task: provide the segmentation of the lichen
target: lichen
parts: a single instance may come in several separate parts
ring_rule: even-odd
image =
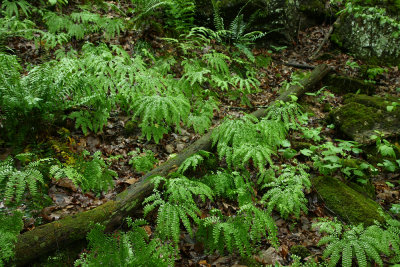
[[[369,16],[367,20],[361,17],[350,14],[346,14],[341,17],[341,22],[336,24],[335,25],[335,30],[331,36],[331,40],[343,49],[355,55],[355,57],[362,59],[369,63],[373,64],[396,65],[400,63],[400,48],[398,44],[400,41],[400,37],[394,37],[393,33],[399,30],[395,26],[386,23],[382,24],[380,18],[377,16]]]
[[[354,224],[364,223],[364,225],[373,225],[375,220],[383,223],[384,219],[380,214],[380,206],[372,200],[359,193],[342,182],[332,177],[327,176],[325,177],[318,177],[313,179],[312,183],[315,188],[327,207],[337,216],[349,223]]]

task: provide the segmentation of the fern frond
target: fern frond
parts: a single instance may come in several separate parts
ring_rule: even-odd
[[[12,215],[0,212],[0,252],[1,250],[0,257],[0,266],[4,266],[8,260],[10,260],[14,255],[14,249],[17,238],[21,231],[23,227],[23,223],[22,219],[23,215],[20,211],[14,211]]]
[[[299,218],[301,209],[307,213],[306,199],[303,190],[304,188],[308,189],[311,187],[311,183],[309,179],[309,175],[306,171],[306,166],[300,164],[297,166],[289,166],[285,165],[278,178],[271,182],[262,186],[262,188],[270,188],[268,192],[262,197],[262,202],[266,201],[266,203],[270,212],[275,208],[278,210],[283,218],[287,218],[289,214],[293,214]]]
[[[171,126],[175,126],[179,130],[181,121],[185,122],[190,112],[190,105],[187,98],[182,95],[176,96],[168,96],[153,95],[151,96],[138,96],[134,98],[131,109],[135,111],[133,117],[140,117],[141,122],[138,126],[142,127],[142,134],[147,137],[148,140],[154,139],[157,144],[164,134],[167,133]]]
[[[35,197],[39,196],[39,184],[41,185],[45,184],[43,175],[39,169],[44,161],[45,162],[52,160],[49,158],[43,159],[36,162],[32,162],[22,168],[18,170],[14,167],[14,162],[11,157],[0,163],[0,185],[2,185],[2,189],[0,191],[0,195],[6,199],[6,203],[9,203],[14,200],[17,204],[20,202],[27,188],[29,190],[30,194]]]
[[[297,129],[298,127],[298,118],[300,118],[303,113],[302,114],[301,108],[299,104],[295,102],[285,102],[279,101],[281,102],[277,102],[272,106],[267,109],[267,114],[265,118],[265,119],[270,120],[280,121],[283,122],[287,130],[292,129]]]
[[[80,258],[75,262],[75,266],[88,266],[93,267],[101,265],[114,266],[172,266],[175,260],[175,252],[171,245],[163,243],[160,239],[149,240],[146,231],[140,226],[147,225],[146,221],[142,219],[132,221],[129,217],[126,222],[131,229],[125,233],[118,232],[114,234],[104,234],[104,227],[97,223],[87,236],[89,243],[90,252],[81,254]]]
[[[203,150],[200,150],[200,151],[193,155],[187,158],[179,167],[177,171],[178,173],[182,174],[190,168],[193,170],[195,170],[198,165],[202,164],[203,161],[211,155],[211,153]]]
[[[179,241],[180,231],[180,224],[181,222],[190,235],[193,235],[190,219],[196,223],[199,223],[199,215],[200,211],[193,198],[195,196],[199,197],[203,202],[207,198],[211,200],[213,199],[213,191],[206,185],[197,181],[192,181],[183,176],[178,176],[180,177],[167,179],[160,177],[156,177],[156,189],[160,182],[160,181],[164,181],[165,190],[163,196],[156,190],[155,190],[153,194],[145,199],[143,203],[145,206],[144,211],[146,215],[151,211],[158,206],[157,225],[157,230],[161,238],[170,239],[177,245]]]

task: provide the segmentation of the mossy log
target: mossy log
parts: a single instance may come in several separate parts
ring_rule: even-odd
[[[57,221],[40,226],[19,236],[16,244],[15,255],[15,263],[20,266],[26,264],[39,257],[50,252],[68,245],[79,240],[84,239],[92,223],[100,223],[106,226],[106,230],[110,231],[121,225],[126,217],[132,214],[140,208],[142,201],[153,191],[153,185],[149,178],[155,175],[165,175],[176,170],[181,163],[188,157],[201,150],[209,151],[211,148],[211,131],[189,146],[178,155],[141,177],[139,181],[131,186],[123,192],[117,195],[115,199],[108,202],[92,210],[73,215]],[[276,99],[286,101],[290,99],[289,95],[294,95],[299,97],[308,91],[314,88],[316,84],[322,80],[332,69],[326,65],[320,65],[314,69],[308,77],[301,81],[302,86],[296,85],[291,87]],[[252,114],[259,118],[266,115],[266,109],[259,109]]]

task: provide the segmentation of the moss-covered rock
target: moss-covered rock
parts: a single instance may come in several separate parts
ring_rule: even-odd
[[[371,95],[375,93],[375,86],[371,84],[367,83],[362,80],[345,76],[338,75],[334,74],[330,75],[328,75],[324,80],[324,85],[328,86],[329,90],[337,94],[343,95],[346,94],[351,93],[355,93],[358,91],[362,94],[364,94]]]
[[[351,188],[367,197],[372,198],[370,199],[375,199],[376,195],[375,191],[375,187],[373,185],[369,180],[367,183],[363,185],[356,183],[352,182],[348,184]]]
[[[398,45],[400,42],[400,37],[393,34],[398,31],[399,31],[395,24],[381,22],[385,20],[376,14],[379,14],[376,12],[364,18],[361,16],[346,13],[342,15],[339,23],[335,23],[334,33],[331,36],[331,41],[339,46],[341,49],[351,53],[357,58],[362,59],[371,64],[396,65],[400,64],[400,46]]]
[[[331,112],[330,116],[339,131],[348,137],[360,143],[367,144],[373,143],[370,137],[376,133],[375,130],[382,132],[385,138],[400,136],[400,107],[398,106],[389,112],[386,107],[393,105],[393,102],[400,106],[400,102],[397,98],[391,97],[384,97],[350,94],[345,96],[345,105]]]
[[[384,219],[379,213],[380,207],[377,203],[360,193],[356,191],[337,179],[327,176],[325,177],[317,177],[312,180],[312,184],[328,208],[343,220],[349,223],[354,224],[364,223],[364,225],[372,225],[375,220],[383,223]]]

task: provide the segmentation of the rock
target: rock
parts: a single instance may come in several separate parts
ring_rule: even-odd
[[[350,93],[354,93],[358,92],[362,94],[373,95],[375,92],[375,86],[369,83],[367,83],[362,80],[340,75],[333,74],[325,77],[323,81],[324,85],[328,86],[328,89],[334,93],[341,95],[344,95]]]
[[[182,143],[178,143],[176,148],[177,152],[181,152],[186,146],[186,144]]]
[[[312,184],[326,205],[336,216],[340,216],[340,218],[349,223],[357,225],[357,224],[362,223],[366,226],[374,224],[374,221],[384,222],[384,218],[379,214],[380,206],[375,202],[356,191],[337,179],[327,176],[325,177],[317,177],[312,180]]]
[[[344,13],[341,17],[340,22],[335,24],[335,29],[331,36],[331,40],[335,43],[342,49],[352,54],[357,58],[362,59],[371,64],[389,64],[398,65],[400,62],[400,37],[392,35],[399,30],[393,25],[387,22],[381,23],[381,18],[375,11],[371,11],[374,12],[367,17],[357,16],[352,14]],[[387,4],[386,8],[390,8],[390,4]],[[392,18],[396,18],[395,14]]]
[[[170,144],[169,144],[165,146],[165,149],[168,154],[170,154],[174,153],[174,147]]]
[[[350,94],[345,96],[345,105],[331,112],[330,117],[339,131],[348,137],[362,144],[370,144],[374,142],[371,138],[372,135],[376,135],[375,129],[383,133],[385,138],[395,137],[400,135],[400,106],[396,106],[389,112],[387,109],[388,106],[394,106],[393,103],[398,103],[394,105],[400,105],[399,99],[392,97],[384,97],[361,95],[356,95]]]
[[[255,256],[256,261],[258,262],[266,265],[273,264],[273,265],[280,260],[282,260],[282,259],[278,254],[274,247],[270,247],[266,250],[261,250],[258,256]]]

